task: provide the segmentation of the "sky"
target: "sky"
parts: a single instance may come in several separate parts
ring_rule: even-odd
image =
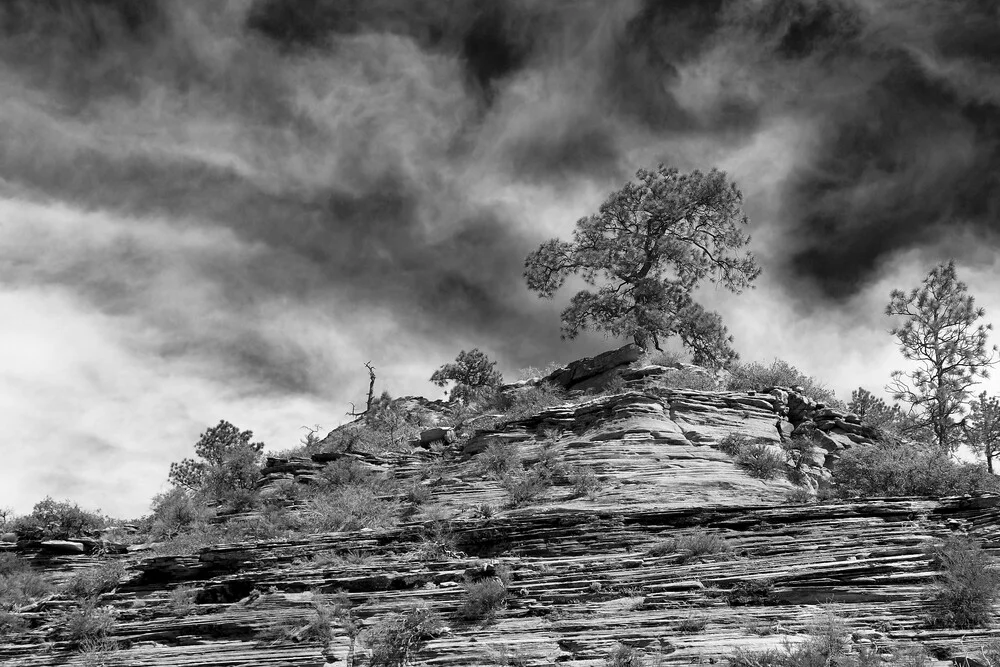
[[[47,494],[119,516],[141,516],[155,493],[165,491],[169,463],[191,455],[200,433],[225,418],[277,451],[296,445],[308,426],[331,430],[367,392],[367,360],[376,367],[378,387],[397,395],[443,396],[427,378],[462,349],[481,348],[513,379],[517,369],[596,354],[624,343],[595,334],[560,341],[559,315],[572,293],[566,288],[547,301],[528,291],[522,276],[524,257],[546,239],[564,237],[640,168],[723,169],[742,191],[762,277],[742,296],[706,287],[697,299],[724,317],[743,361],[784,359],[848,397],[858,385],[879,392],[901,360],[883,313],[890,290],[914,288],[933,266],[950,258],[989,317],[1000,313],[997,253],[1000,200],[1000,8],[991,0],[264,0],[5,0],[0,3],[0,414],[4,429],[0,505],[22,513]]]

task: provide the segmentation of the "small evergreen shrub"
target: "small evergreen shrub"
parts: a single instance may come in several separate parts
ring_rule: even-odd
[[[716,534],[701,531],[658,541],[646,552],[651,556],[662,556],[676,553],[680,554],[680,563],[688,562],[709,555],[718,555],[724,557],[731,555],[732,551],[731,545],[722,537]]]
[[[662,378],[663,386],[669,388],[695,390],[696,391],[713,391],[718,389],[718,382],[714,376],[708,373],[699,372],[685,368],[681,368],[668,371]]]
[[[993,606],[1000,595],[1000,573],[994,567],[993,561],[978,543],[964,536],[952,535],[932,551],[933,562],[941,571],[933,586],[933,594],[929,603],[931,609],[927,623],[933,627],[968,628],[988,626],[991,622]]]
[[[592,469],[588,467],[580,466],[574,466],[568,469],[569,480],[572,487],[571,497],[576,498],[585,497],[591,500],[595,499],[601,487],[601,483]]]
[[[503,381],[501,373],[496,370],[496,362],[489,359],[486,354],[477,349],[473,349],[469,352],[461,351],[458,355],[454,363],[447,363],[434,372],[430,379],[436,386],[445,387],[450,381],[454,381],[455,385],[448,396],[451,401],[460,400],[467,402],[480,398],[484,393],[501,385]]]
[[[522,464],[518,446],[511,442],[495,439],[487,447],[477,458],[481,475],[495,479],[502,479],[513,472],[521,472]]]
[[[678,632],[691,634],[701,632],[707,627],[708,619],[706,616],[693,616],[681,621],[676,628]]]
[[[753,477],[767,480],[775,477],[785,470],[786,464],[784,456],[773,451],[764,444],[755,444],[741,448],[736,456],[736,464]]]
[[[39,540],[64,539],[83,536],[108,526],[108,519],[99,513],[83,510],[75,503],[56,501],[49,496],[45,499],[35,504],[30,514],[11,520],[7,528],[21,536]]]
[[[46,577],[33,571],[27,563],[13,554],[0,553],[0,613],[4,614],[45,596],[53,591],[53,585]],[[4,620],[0,619],[0,625],[4,624],[10,627],[21,624],[15,617],[11,615]]]
[[[194,586],[190,585],[180,585],[171,590],[169,594],[168,603],[170,609],[174,615],[182,617],[191,614],[195,609],[198,589]]]
[[[605,658],[605,667],[645,667],[645,654],[639,649],[620,644],[609,652]]]
[[[106,637],[114,628],[115,620],[113,612],[110,608],[98,606],[94,598],[88,598],[81,603],[79,607],[71,611],[66,615],[63,626],[67,639],[78,646],[87,640],[100,640]]]
[[[403,614],[392,614],[375,624],[366,634],[364,640],[371,652],[370,667],[404,667],[413,655],[421,650],[427,641],[440,633],[444,626],[441,617],[426,607],[415,607]]]
[[[92,598],[115,589],[121,581],[125,574],[125,565],[119,561],[108,561],[78,572],[65,584],[64,592],[68,595],[78,598]]]
[[[750,438],[736,434],[729,434],[721,438],[717,446],[719,450],[731,456],[736,456],[743,448],[754,444],[754,441]]]
[[[833,391],[811,377],[804,374],[789,363],[775,358],[769,366],[758,362],[752,362],[747,364],[735,363],[729,369],[731,375],[726,388],[732,391],[757,391],[774,386],[791,387],[802,386],[803,394],[819,402],[832,406],[840,404]]]
[[[353,485],[358,486],[366,486],[375,484],[379,474],[354,457],[344,456],[325,465],[318,474],[318,480],[319,488],[323,490]]]
[[[726,591],[724,597],[727,603],[731,606],[757,606],[767,604],[773,587],[772,581],[766,580],[745,580],[736,582],[730,589]]]
[[[465,596],[460,612],[463,618],[471,621],[492,620],[496,613],[503,605],[507,597],[507,588],[502,580],[496,578],[487,578],[474,581],[469,581],[464,584]]]
[[[154,539],[162,539],[175,536],[200,524],[204,524],[213,516],[214,512],[208,508],[203,499],[197,498],[189,491],[178,486],[168,491],[154,496],[151,507],[153,512],[151,518],[150,536]]]
[[[954,462],[946,453],[935,447],[910,444],[881,443],[871,446],[858,445],[844,451],[832,473],[839,494],[844,497],[915,496],[942,496],[1000,492],[1000,478],[990,474],[982,465]]]
[[[512,507],[518,507],[528,502],[536,500],[547,492],[552,486],[551,477],[547,475],[541,470],[534,468],[521,474],[512,474],[502,479],[501,484],[508,495],[508,504]]]
[[[502,413],[497,420],[498,425],[504,423],[522,420],[537,414],[546,408],[564,403],[566,399],[564,390],[549,383],[542,383],[536,386],[531,386],[498,393],[493,401],[483,406],[485,411],[494,411]]]
[[[347,486],[322,495],[318,495],[308,500],[303,514],[306,528],[323,532],[329,531],[334,532],[391,526],[395,521],[397,507],[395,503],[378,497],[370,488],[355,486]]]

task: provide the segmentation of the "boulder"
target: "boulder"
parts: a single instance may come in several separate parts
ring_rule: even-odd
[[[85,546],[81,541],[59,540],[47,540],[41,542],[42,549],[56,553],[75,554],[81,554],[85,552]]]
[[[0,534],[0,542],[11,543],[17,543],[17,534],[12,532]]]
[[[427,445],[433,442],[442,440],[450,444],[456,440],[456,435],[452,427],[435,427],[421,432],[419,440],[421,445]]]
[[[544,379],[565,389],[572,389],[587,380],[603,374],[608,374],[608,380],[613,376],[608,372],[635,362],[641,357],[643,350],[635,344],[629,344],[618,349],[604,353],[595,357],[582,359],[571,363],[567,366],[554,372]]]

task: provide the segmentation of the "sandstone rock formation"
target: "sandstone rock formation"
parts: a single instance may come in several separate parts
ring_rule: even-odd
[[[869,444],[875,433],[846,412],[816,403],[793,388],[764,387],[753,393],[680,389],[663,384],[671,369],[658,366],[636,368],[614,362],[626,385],[620,394],[585,396],[457,442],[440,453],[423,449],[384,455],[336,452],[292,459],[269,459],[260,480],[264,490],[285,479],[310,484],[329,461],[347,456],[374,470],[391,471],[397,479],[422,481],[432,496],[410,519],[391,529],[309,535],[293,539],[212,545],[191,554],[57,554],[36,543],[3,544],[61,580],[104,559],[121,559],[129,565],[126,579],[100,602],[114,612],[115,664],[157,667],[235,667],[239,665],[367,665],[366,649],[335,622],[330,642],[297,641],[316,614],[314,606],[345,594],[362,629],[415,604],[425,604],[442,615],[448,625],[414,656],[414,665],[564,665],[598,667],[616,644],[638,647],[659,665],[724,662],[735,650],[775,648],[804,640],[813,624],[832,612],[847,622],[853,651],[891,651],[895,645],[917,641],[932,653],[931,663],[943,664],[989,638],[991,631],[929,630],[924,625],[924,598],[936,572],[926,547],[954,531],[993,540],[999,535],[1000,498],[886,499],[794,505],[785,500],[793,485],[783,477],[757,479],[740,469],[718,444],[734,433],[778,450],[793,433],[811,433],[818,444],[793,461],[815,479],[825,479],[843,448]],[[15,667],[86,664],[63,630],[67,600],[59,594],[17,612],[32,628],[0,639],[0,664]],[[592,497],[578,494],[563,476],[530,503],[511,508],[502,480],[484,475],[481,454],[497,442],[514,447],[527,468],[554,456],[568,469],[591,471],[598,487]],[[512,573],[505,604],[492,621],[469,621],[460,614],[469,577],[491,577],[503,566]],[[692,558],[671,548],[670,539],[695,533],[723,537],[731,551]],[[591,360],[566,375],[570,388],[608,371],[608,365]],[[172,601],[179,586],[191,587],[194,603],[181,613]],[[444,406],[408,399],[436,415],[443,430],[449,427]]]

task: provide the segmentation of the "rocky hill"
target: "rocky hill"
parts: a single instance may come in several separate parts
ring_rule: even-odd
[[[997,631],[928,629],[926,599],[938,570],[927,547],[952,533],[968,534],[995,544],[1000,497],[892,498],[845,501],[808,499],[824,487],[844,448],[870,446],[875,433],[850,413],[817,403],[792,387],[746,392],[671,388],[670,373],[706,371],[637,365],[631,350],[618,351],[559,370],[548,378],[570,390],[569,401],[472,434],[450,430],[448,405],[410,398],[411,409],[427,412],[424,438],[409,452],[383,455],[332,453],[268,461],[261,480],[262,489],[314,481],[331,459],[353,458],[358,466],[390,473],[408,491],[398,500],[411,508],[395,527],[206,546],[192,554],[117,553],[98,544],[43,544],[24,541],[4,545],[59,580],[119,560],[127,568],[116,588],[100,595],[98,610],[111,620],[103,646],[93,651],[67,639],[68,612],[75,602],[62,592],[15,610],[25,628],[0,636],[0,664],[14,666],[111,664],[165,667],[269,665],[370,665],[372,636],[387,629],[386,620],[411,618],[414,607],[435,612],[442,622],[411,634],[413,665],[605,665],[611,650],[642,652],[645,665],[724,664],[742,651],[787,650],[837,623],[845,625],[843,652],[863,665],[879,664],[916,643],[929,653],[928,664],[962,660]],[[750,473],[733,441],[791,464],[774,477]],[[513,503],[508,476],[545,469],[545,480]],[[503,596],[485,612],[470,607],[470,596],[490,590],[489,581]],[[519,464],[517,470],[496,468],[498,451]],[[810,433],[807,444],[788,449],[794,434]],[[592,395],[583,391],[610,385],[612,391]],[[526,391],[528,382],[506,391]]]

